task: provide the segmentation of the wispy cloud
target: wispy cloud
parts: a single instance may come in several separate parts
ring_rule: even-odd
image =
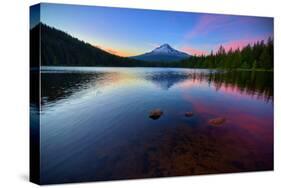
[[[259,26],[262,22],[261,23],[261,19],[262,18],[258,19],[255,17],[239,16],[223,15],[209,14],[205,14],[199,17],[199,19],[192,29],[185,33],[185,39],[192,39],[197,37],[201,37],[208,36],[209,34],[213,37],[217,36],[221,41],[222,37],[222,36],[227,37],[233,37],[233,34],[238,35],[249,35],[253,34],[252,29],[251,31],[251,26],[255,27]]]
[[[198,55],[196,56],[203,55],[207,55],[209,52],[205,50],[198,49],[188,46],[183,46],[182,48],[181,46],[181,51],[183,51],[191,55]]]
[[[241,40],[236,40],[232,41],[222,44],[222,45],[226,51],[228,51],[232,49],[233,50],[235,50],[239,48],[240,49],[248,45],[248,44],[252,45],[258,40],[246,39],[239,39]]]
[[[235,50],[239,48],[240,49],[241,49],[246,46],[249,45],[255,45],[253,44],[259,41],[262,41],[262,39],[265,43],[267,40],[269,36],[270,38],[270,35],[267,36],[263,36],[255,37],[244,39],[234,40],[221,44],[224,48],[227,51],[231,50],[229,49]],[[220,45],[219,44],[216,48],[216,50],[218,49]]]
[[[210,45],[205,45],[201,47],[203,48],[197,48],[190,45],[183,45],[180,49],[180,50],[192,55],[207,55],[211,53],[211,51],[212,49],[215,54],[217,52],[220,46],[223,46],[227,53],[231,48],[232,50],[241,49],[247,46],[248,45],[253,45],[259,41],[259,42],[263,40],[265,42],[267,41],[268,37],[272,37],[269,33],[269,35],[259,36],[254,37],[250,38],[245,38],[241,39],[231,40],[227,42],[214,44]]]
[[[190,31],[186,33],[185,38],[188,39],[192,38],[199,35],[203,35],[216,30],[217,29],[225,27],[225,24],[228,24],[230,19],[228,16],[213,15],[207,14],[206,15],[202,15],[196,25]]]

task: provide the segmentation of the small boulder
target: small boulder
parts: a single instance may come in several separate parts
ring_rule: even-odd
[[[209,125],[215,126],[219,126],[223,124],[226,120],[226,119],[222,117],[217,117],[219,118],[210,119],[208,122]]]
[[[154,109],[156,110],[152,110],[149,115],[150,118],[154,120],[158,119],[163,115],[163,111],[162,111],[159,109]]]
[[[194,115],[194,113],[192,112],[186,112],[185,115],[186,117],[190,117]]]

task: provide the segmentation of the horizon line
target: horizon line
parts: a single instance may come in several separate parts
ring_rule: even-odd
[[[193,54],[192,53],[177,49],[171,46],[169,43],[165,42],[163,42],[160,46],[159,43],[156,47],[146,51],[145,53],[138,54],[126,56],[122,56],[117,54],[117,49],[113,49],[110,47],[102,47],[98,45],[92,44],[91,42],[81,39],[66,31],[61,29],[54,26],[52,26],[41,21],[38,21],[40,22],[36,24],[32,27],[30,27],[30,30],[34,29],[36,27],[41,24],[46,26],[48,27],[64,33],[68,35],[73,38],[90,45],[93,47],[97,48],[110,54],[113,55],[121,57],[128,58],[145,54],[146,53],[148,53],[161,46],[165,44],[167,44],[173,48],[174,49],[178,51],[186,53],[191,56],[207,56],[212,54],[216,54],[219,48],[222,47],[223,47],[226,52],[240,50],[250,45],[251,47],[256,44],[263,42],[267,45],[267,41],[271,39],[272,40],[274,41],[274,37],[270,35],[269,34],[266,38],[268,39],[257,39],[253,41],[255,42],[247,42],[241,46],[237,46],[236,48],[229,47],[228,46],[226,50],[226,45],[221,44],[215,47],[217,48],[209,51],[203,51],[207,53],[203,53]],[[195,51],[199,49],[197,49],[190,47],[190,51]]]

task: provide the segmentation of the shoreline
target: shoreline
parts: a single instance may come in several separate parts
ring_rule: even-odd
[[[244,68],[231,69],[213,68],[197,68],[179,67],[160,67],[154,66],[156,67],[142,66],[138,67],[128,66],[115,66],[117,67],[111,66],[56,66],[50,65],[52,66],[46,65],[44,65],[42,66],[34,68],[34,67],[30,69],[31,71],[34,70],[38,70],[38,68],[41,70],[45,68],[47,68],[47,69],[51,67],[54,68],[54,67],[65,68],[169,68],[186,69],[195,69],[212,70],[229,71],[241,71],[258,72],[274,72],[274,70],[260,69],[242,69]]]

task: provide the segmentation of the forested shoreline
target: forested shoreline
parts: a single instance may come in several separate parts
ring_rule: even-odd
[[[202,56],[193,56],[188,59],[181,62],[183,65],[187,65],[187,67],[192,68],[208,68],[231,69],[247,69],[247,70],[251,69],[256,70],[256,69],[261,70],[273,70],[273,40],[270,36],[266,42],[262,41],[258,41],[252,45],[249,44],[240,50],[240,49],[226,51],[223,46],[220,46],[219,50],[214,54],[212,51],[210,55]]]
[[[30,40],[34,43],[39,42],[39,32],[41,32],[41,65],[46,66],[88,66],[111,67],[167,67],[190,68],[197,68],[220,69],[234,70],[238,69],[247,70],[273,70],[273,38],[270,38],[266,41],[258,41],[251,45],[249,44],[242,49],[238,49],[226,51],[222,45],[216,52],[212,52],[208,55],[192,56],[187,59],[175,62],[146,62],[124,57],[116,56],[71,36],[71,35],[42,23],[41,23],[30,30]],[[31,65],[36,63],[32,62],[38,59],[31,57]]]

